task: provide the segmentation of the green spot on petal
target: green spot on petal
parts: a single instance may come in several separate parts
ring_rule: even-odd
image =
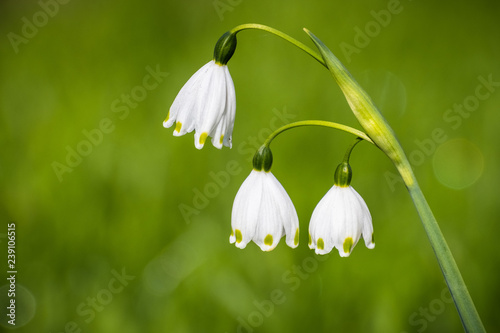
[[[181,122],[177,122],[176,125],[175,131],[178,132],[180,132],[182,125],[182,123]]]
[[[236,242],[239,243],[242,241],[242,234],[240,230],[238,229],[235,230]]]
[[[223,141],[224,135],[221,135],[220,140],[220,144],[223,144]]]
[[[170,111],[169,111],[165,120],[163,121],[166,122],[169,120],[170,116]]]
[[[312,245],[312,239],[310,234],[309,233],[309,238],[308,245]]]
[[[353,239],[351,237],[347,237],[344,242],[343,245],[343,249],[345,253],[350,253],[350,252],[352,248],[353,243]]]
[[[324,240],[322,238],[318,238],[317,243],[317,248],[321,250],[324,250]]]
[[[264,242],[264,244],[270,246],[273,244],[273,238],[271,234],[269,234],[265,237]]]
[[[204,132],[203,132],[200,137],[199,139],[199,143],[203,145],[205,142],[208,136],[208,133]]]
[[[297,228],[294,239],[294,245],[297,246],[299,242],[299,229]]]
[[[231,229],[231,233],[230,236],[234,236],[234,231],[235,230]]]

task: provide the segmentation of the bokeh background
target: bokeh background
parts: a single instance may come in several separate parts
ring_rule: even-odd
[[[17,332],[459,332],[462,323],[449,299],[439,268],[412,203],[388,158],[368,144],[359,144],[350,160],[354,173],[353,184],[371,209],[378,247],[369,251],[361,241],[347,260],[334,253],[320,258],[307,248],[307,227],[315,205],[333,184],[333,173],[352,137],[329,129],[301,128],[282,135],[273,143],[274,171],[294,202],[301,222],[300,246],[293,251],[282,242],[273,252],[263,253],[253,242],[243,251],[228,243],[232,199],[250,171],[252,153],[270,131],[293,120],[324,119],[359,127],[330,74],[302,51],[267,33],[253,30],[239,33],[237,50],[229,65],[237,92],[237,113],[232,149],[217,150],[208,143],[202,151],[194,149],[192,133],[176,139],[161,125],[179,89],[196,70],[211,59],[216,40],[226,31],[239,24],[253,22],[271,25],[314,47],[301,28],[308,27],[332,49],[376,101],[409,154],[417,176],[453,252],[488,331],[500,330],[498,224],[500,89],[499,3],[494,1],[259,1],[240,0],[178,1],[5,1],[0,2],[0,115],[1,158],[0,239],[2,276],[6,275],[7,223],[17,223]],[[6,329],[6,284],[0,286],[2,329]],[[147,77],[156,71],[156,81]]]

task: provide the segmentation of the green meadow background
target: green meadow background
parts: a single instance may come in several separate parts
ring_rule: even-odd
[[[338,87],[325,69],[299,49],[268,33],[252,30],[239,33],[237,51],[229,63],[237,94],[237,112],[232,149],[216,149],[208,143],[200,152],[194,147],[193,133],[177,138],[161,125],[178,91],[193,73],[211,59],[215,42],[226,31],[241,23],[261,23],[275,27],[314,47],[301,28],[306,27],[326,43],[374,99],[407,151],[422,188],[447,239],[488,332],[500,330],[499,223],[500,38],[499,3],[494,1],[379,0],[375,1],[263,1],[237,0],[147,1],[9,0],[0,2],[0,253],[2,280],[0,290],[2,330],[21,332],[390,332],[461,332],[461,324],[411,200],[387,157],[366,143],[359,144],[352,155],[353,185],[371,209],[377,247],[369,251],[361,240],[349,258],[316,256],[307,246],[309,219],[317,203],[333,184],[333,173],[353,137],[330,129],[302,128],[287,132],[273,141],[274,172],[293,200],[301,222],[300,246],[292,251],[283,240],[273,252],[265,253],[252,243],[243,251],[228,243],[233,197],[251,169],[251,155],[273,129],[295,120],[324,119],[360,128]],[[7,323],[7,224],[16,224],[16,327]]]

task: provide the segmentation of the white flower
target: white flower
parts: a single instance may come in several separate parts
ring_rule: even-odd
[[[167,117],[163,123],[164,128],[168,128],[176,122],[174,136],[180,136],[195,130],[195,146],[199,149],[203,148],[205,142],[208,136],[212,137],[212,144],[219,149],[224,145],[228,147],[232,146],[231,140],[234,125],[236,105],[235,88],[227,66],[219,64],[212,60],[196,72],[181,89],[174,101]]]
[[[286,234],[286,241],[287,245],[293,248],[298,247],[299,237],[299,223],[296,211],[290,198],[284,188],[271,172],[259,171],[254,169],[243,183],[236,196],[233,206],[232,214],[230,243],[235,243],[236,247],[243,249],[252,240],[264,251],[269,251],[274,249],[277,245],[282,237]]]
[[[373,239],[373,229],[371,216],[366,204],[360,195],[350,186],[340,186],[334,185],[321,200],[316,207],[312,215],[309,227],[309,247],[314,250],[318,254],[328,254],[335,246],[338,250],[341,257],[348,257],[362,235],[368,248],[372,250],[375,246]]]

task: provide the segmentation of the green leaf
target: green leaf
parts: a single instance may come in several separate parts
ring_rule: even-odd
[[[410,176],[407,172],[409,164],[402,148],[394,132],[364,89],[360,86],[345,67],[339,60],[328,48],[324,43],[311,32],[304,28],[304,30],[310,37],[320,52],[327,67],[341,89],[352,111],[367,134],[375,143],[393,162],[406,180],[410,181]]]

